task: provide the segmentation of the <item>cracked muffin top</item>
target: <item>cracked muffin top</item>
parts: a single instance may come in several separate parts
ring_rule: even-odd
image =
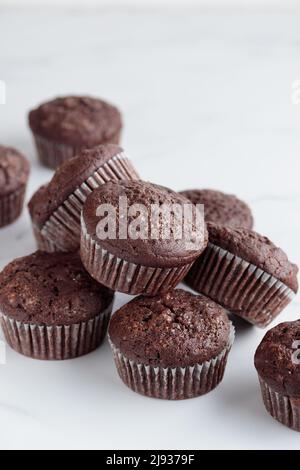
[[[241,228],[253,229],[253,218],[252,213],[248,205],[237,197],[233,195],[210,189],[191,189],[179,192],[195,204],[204,204],[204,214],[206,222],[210,222],[228,226],[234,228]]]
[[[52,215],[66,200],[70,195],[84,183],[86,183],[90,176],[107,162],[123,152],[122,148],[114,144],[104,144],[88,149],[81,150],[78,155],[64,162],[58,167],[49,183],[37,191],[30,200],[28,205],[31,217],[35,224],[41,229]],[[93,190],[87,186],[88,190],[91,191]]]
[[[121,115],[116,107],[102,100],[85,96],[68,96],[66,97],[59,97],[43,104],[29,113],[29,124],[32,131],[41,136],[55,141],[72,145],[91,147],[100,143],[114,141],[115,136],[120,132],[122,125]]]
[[[77,323],[94,317],[109,306],[113,298],[113,291],[95,282],[84,269],[78,254],[70,253],[46,253],[38,251],[28,256],[19,258],[8,264],[0,274],[0,309],[7,315],[22,322],[46,325],[65,325]]]
[[[256,266],[267,273],[273,276],[285,284],[296,293],[298,289],[298,283],[297,279],[298,267],[289,260],[285,252],[266,237],[261,235],[257,232],[245,229],[233,229],[224,226],[208,223],[209,237],[209,241],[217,246],[229,251],[231,253]]]
[[[279,324],[267,332],[257,349],[255,355],[255,366],[260,377],[273,389],[281,394],[293,397],[300,398],[300,320],[289,322],[284,322]]]
[[[171,189],[143,181],[120,181],[118,182],[109,182],[94,190],[92,194],[88,196],[82,214],[82,228],[104,249],[116,256],[130,262],[152,267],[166,267],[181,266],[192,262],[200,255],[207,245],[207,230],[202,215],[189,200]],[[108,226],[107,234],[101,229]],[[186,215],[185,208],[189,211],[189,216]],[[107,215],[105,208],[110,208]]]
[[[22,186],[26,185],[28,179],[29,173],[29,163],[25,157],[21,153],[14,149],[9,147],[1,146],[0,144],[0,196],[7,195],[17,190]]]
[[[215,357],[225,349],[229,342],[231,331],[231,324],[224,309],[216,303],[202,295],[195,295],[179,288],[162,295],[154,297],[139,296],[118,310],[113,316],[110,323],[109,332],[110,339],[116,348],[120,350],[130,360],[147,365],[166,367],[185,367],[208,361]]]

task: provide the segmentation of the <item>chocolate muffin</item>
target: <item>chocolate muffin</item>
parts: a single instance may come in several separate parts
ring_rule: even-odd
[[[84,269],[78,254],[37,252],[31,255],[17,259],[8,265],[0,274],[0,319],[6,340],[10,346],[18,352],[30,357],[40,359],[69,359],[88,353],[100,345],[105,335],[112,307],[113,295],[112,291],[94,281]]]
[[[165,292],[174,287],[181,281],[196,258],[200,255],[207,245],[207,230],[202,216],[188,200],[170,189],[143,181],[121,181],[107,183],[93,192],[87,199],[82,212],[81,235],[81,256],[83,263],[88,271],[95,279],[114,290],[131,294],[142,294],[154,295],[160,292]],[[178,217],[175,216],[175,206],[183,212]],[[186,215],[185,209],[191,209],[188,220]],[[167,213],[171,216],[169,220]]]
[[[272,243],[269,239],[253,231],[245,229],[234,229],[227,227],[213,224],[209,224],[209,244],[203,255],[198,258],[186,277],[187,284],[195,290],[208,296],[232,312],[242,317],[249,322],[261,327],[265,327],[282,311],[291,300],[298,289],[297,274],[298,270],[297,266],[289,261],[286,254]]]
[[[34,195],[29,203],[29,210],[32,221],[33,229],[39,249],[49,251],[62,251],[69,252],[78,250],[80,243],[80,215],[87,196],[96,188],[108,181],[122,179],[137,179],[138,175],[124,151],[121,147],[113,144],[107,144],[84,150],[80,152],[79,156],[75,157],[61,165],[56,171],[52,179],[48,185],[40,189]]]
[[[267,332],[257,349],[255,355],[255,366],[257,370],[260,383],[263,400],[266,408],[273,418],[285,425],[297,431],[300,431],[300,328],[300,320],[282,323],[276,326]]]
[[[13,148],[2,146],[0,144],[0,228],[8,225],[15,221],[20,215],[22,211],[24,202],[25,193],[29,175],[29,163],[23,155]]]
[[[253,218],[251,210],[247,204],[233,195],[210,189],[194,189],[190,190],[182,191],[181,194],[188,198],[193,204],[204,204],[204,213],[206,222],[224,225],[234,228],[242,228],[253,229]]]
[[[122,124],[120,113],[117,108],[99,99],[90,97],[69,96],[65,97],[60,97],[41,105],[29,113],[29,125],[32,130],[37,150],[41,163],[51,168],[55,168],[78,153],[81,149],[93,147],[97,145],[111,143],[118,144],[120,139]]]
[[[179,289],[170,291],[162,295],[153,297],[139,296],[118,310],[112,317],[109,328],[109,337],[119,375],[126,385],[136,392],[152,397],[168,399],[182,399],[195,397],[209,392],[222,380],[229,352],[233,341],[234,331],[224,309],[209,299],[201,295],[195,295],[183,290]]]
[[[42,235],[41,231],[37,224],[32,220],[32,227],[33,231],[37,244],[39,250],[49,252],[53,252],[58,251],[56,245],[48,239]],[[34,193],[28,205],[31,217],[33,217],[34,212],[35,208],[39,206],[41,201],[43,201],[45,197],[47,185],[43,185]]]

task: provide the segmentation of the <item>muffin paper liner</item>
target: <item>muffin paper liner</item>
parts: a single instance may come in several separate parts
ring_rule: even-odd
[[[122,152],[112,158],[98,169],[69,196],[50,217],[41,230],[38,229],[34,231],[39,246],[44,246],[45,251],[65,251],[69,252],[78,250],[80,243],[80,218],[82,209],[88,195],[96,188],[109,181],[130,180],[139,179],[139,176],[125,153]]]
[[[265,327],[285,308],[295,295],[293,291],[286,285],[271,275],[254,265],[211,243],[209,243],[208,247],[200,258],[193,265],[186,278],[186,283],[195,290],[204,294],[234,313],[240,316],[249,322],[261,327]]]
[[[44,138],[40,136],[35,133],[33,133],[35,144],[39,158],[40,162],[44,165],[50,168],[55,169],[59,166],[65,161],[70,159],[76,155],[82,148],[82,146],[74,146],[66,144],[60,143]],[[120,139],[120,130],[108,141],[112,143],[118,144]],[[108,143],[109,142],[102,142],[103,143]]]
[[[191,366],[183,367],[156,367],[139,363],[129,359],[118,349],[114,345],[109,337],[109,339],[118,373],[124,383],[135,392],[154,398],[158,398],[172,400],[178,400],[196,397],[207,393],[216,387],[221,381],[223,377],[227,361],[228,356],[234,340],[234,328],[231,323],[228,345],[219,355],[209,361]]]
[[[81,228],[81,259],[86,269],[93,278],[113,290],[134,295],[137,294],[154,295],[165,292],[175,287],[184,277],[190,268],[192,263],[183,266],[167,268],[153,267],[145,266],[133,263],[120,258],[102,248],[88,233],[82,217]]]
[[[37,244],[39,250],[48,252],[49,253],[56,252],[57,248],[54,243],[53,243],[49,240],[43,236],[39,228],[34,224],[32,225],[33,231],[33,233],[36,240]]]
[[[37,359],[46,360],[58,360],[71,359],[89,353],[98,347],[104,339],[107,329],[111,313],[113,302],[109,306],[99,314],[93,318],[82,322],[70,325],[52,325],[50,326],[26,323],[15,320],[2,312],[0,314],[1,324],[5,338],[10,347],[16,351],[26,356]]]
[[[0,196],[0,228],[10,224],[16,220],[21,214],[23,209],[24,199],[25,195],[26,185],[22,185],[19,189],[10,194],[6,195]]]
[[[40,161],[43,165],[48,167],[52,169],[56,169],[59,166],[65,161],[70,159],[74,156],[80,151],[80,147],[75,147],[68,145],[49,140],[34,134],[34,138],[35,144]]]
[[[289,397],[274,391],[259,375],[259,379],[262,395],[263,401],[266,409],[272,417],[284,425],[299,432],[300,432],[300,398]]]

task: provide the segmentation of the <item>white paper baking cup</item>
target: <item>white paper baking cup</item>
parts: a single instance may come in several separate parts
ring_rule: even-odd
[[[230,326],[230,333],[227,347],[217,356],[210,360],[203,363],[185,367],[155,367],[136,362],[127,358],[113,343],[109,337],[108,337],[112,350],[117,370],[119,375],[122,380],[129,388],[138,393],[151,397],[172,400],[178,400],[196,397],[207,393],[216,387],[221,381],[223,377],[227,361],[228,356],[234,340],[235,331],[232,323]]]
[[[22,185],[21,187],[10,194],[6,195],[0,196],[0,227],[3,227],[12,223],[21,215],[23,208],[26,185]]]
[[[112,309],[113,301],[106,309],[92,319],[71,325],[53,325],[49,326],[36,324],[26,323],[16,320],[0,311],[0,318],[1,324],[5,338],[10,347],[16,351],[26,356],[37,359],[46,360],[62,360],[75,358],[88,353],[97,348],[103,340],[107,331],[109,321]]]
[[[80,241],[80,218],[82,209],[88,195],[95,189],[109,181],[130,180],[139,179],[139,176],[125,153],[121,152],[112,158],[98,169],[85,181],[66,199],[50,217],[42,228],[36,232],[36,238],[38,245],[43,244],[43,240],[47,240],[51,251],[56,247],[54,251],[72,252],[79,249]],[[45,243],[45,251],[49,251]]]
[[[284,425],[299,432],[300,432],[300,398],[294,398],[286,396],[275,391],[259,376],[259,380],[262,394],[263,401],[267,411],[272,417]]]
[[[139,294],[154,295],[165,292],[175,287],[184,277],[190,268],[192,263],[183,266],[166,268],[144,266],[127,261],[118,257],[104,249],[91,237],[87,231],[85,223],[82,216],[81,227],[81,246],[80,251],[82,263],[91,276],[99,282],[115,291],[121,292],[134,295]]]
[[[207,248],[194,264],[186,277],[186,281],[188,285],[197,291],[206,295],[229,310],[240,316],[249,322],[258,326],[263,327],[267,326],[286,306],[293,298],[295,294],[289,287],[279,280],[256,266],[229,252],[221,248],[214,244],[209,243]]]

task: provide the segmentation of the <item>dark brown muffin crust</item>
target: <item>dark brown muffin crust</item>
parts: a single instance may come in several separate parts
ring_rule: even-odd
[[[68,325],[88,320],[103,311],[111,302],[113,298],[113,294],[111,290],[95,282],[84,269],[78,254],[66,254],[58,253],[50,254],[38,251],[31,255],[15,260],[4,268],[0,275],[0,307],[3,312],[14,319],[27,323],[46,325]]]
[[[58,142],[69,144],[73,146],[81,146],[90,147],[102,143],[114,141],[115,135],[119,133],[122,126],[121,115],[117,108],[104,101],[90,97],[69,96],[67,97],[60,97],[41,105],[29,113],[29,124],[33,132],[42,137]]]
[[[208,224],[209,236],[209,241],[214,244],[251,263],[279,280],[288,286],[296,293],[298,289],[298,284],[297,277],[298,267],[289,261],[284,251],[276,246],[266,237],[261,235],[256,232],[245,229],[232,229],[228,227],[212,224]]]
[[[38,220],[38,216],[42,211],[42,207],[41,200],[43,200],[46,190],[47,184],[45,184],[38,188],[38,189],[32,196],[28,204],[29,213],[34,221]]]
[[[106,162],[123,151],[122,147],[112,144],[106,144],[97,146],[91,149],[82,150],[79,155],[65,162],[57,169],[47,187],[42,190],[40,189],[38,194],[35,194],[29,203],[29,209],[33,222],[41,229],[53,213],[75,190]]]
[[[205,248],[207,244],[207,232],[205,224],[203,221],[203,239],[199,238],[176,238],[176,229],[169,239],[163,239],[162,232],[163,222],[161,217],[159,227],[159,235],[157,240],[148,235],[148,239],[134,239],[128,236],[127,239],[119,239],[118,230],[116,239],[109,239],[99,240],[97,236],[97,224],[99,223],[100,217],[96,215],[96,211],[101,204],[109,204],[118,209],[120,196],[127,197],[127,203],[129,208],[132,204],[142,204],[147,208],[148,214],[148,234],[150,234],[150,229],[151,223],[150,216],[152,204],[157,204],[160,208],[164,204],[178,204],[182,206],[185,204],[189,205],[190,201],[170,189],[147,182],[141,181],[121,181],[106,183],[89,195],[83,209],[83,219],[89,235],[102,245],[101,247],[118,257],[130,262],[140,264],[145,266],[164,267],[180,266],[191,262],[199,256]],[[135,218],[129,216],[128,221],[128,227]],[[117,230],[119,225],[119,211],[116,212],[117,220]],[[194,210],[193,229],[195,229],[195,225],[196,215]]]
[[[278,325],[267,332],[256,351],[254,360],[257,371],[259,375],[271,388],[277,392],[290,397],[300,398],[300,365],[294,362],[300,358],[300,351],[298,348],[298,355],[294,341],[300,341],[300,319],[292,322],[285,322]]]
[[[194,204],[204,204],[204,213],[206,222],[210,222],[228,226],[234,228],[243,228],[252,229],[253,225],[253,217],[249,206],[244,202],[233,195],[210,189],[194,189],[190,190],[182,191],[179,193],[187,198]]]
[[[185,367],[211,360],[225,349],[229,342],[230,328],[230,323],[224,309],[203,295],[195,295],[181,289],[177,289],[160,296],[152,297],[139,296],[118,310],[110,321],[109,334],[112,343],[128,358],[138,363],[148,365],[164,367]]]
[[[0,196],[8,195],[19,189],[22,186],[26,185],[28,179],[29,173],[29,164],[27,160],[21,153],[14,149],[9,147],[1,146],[0,144]]]

